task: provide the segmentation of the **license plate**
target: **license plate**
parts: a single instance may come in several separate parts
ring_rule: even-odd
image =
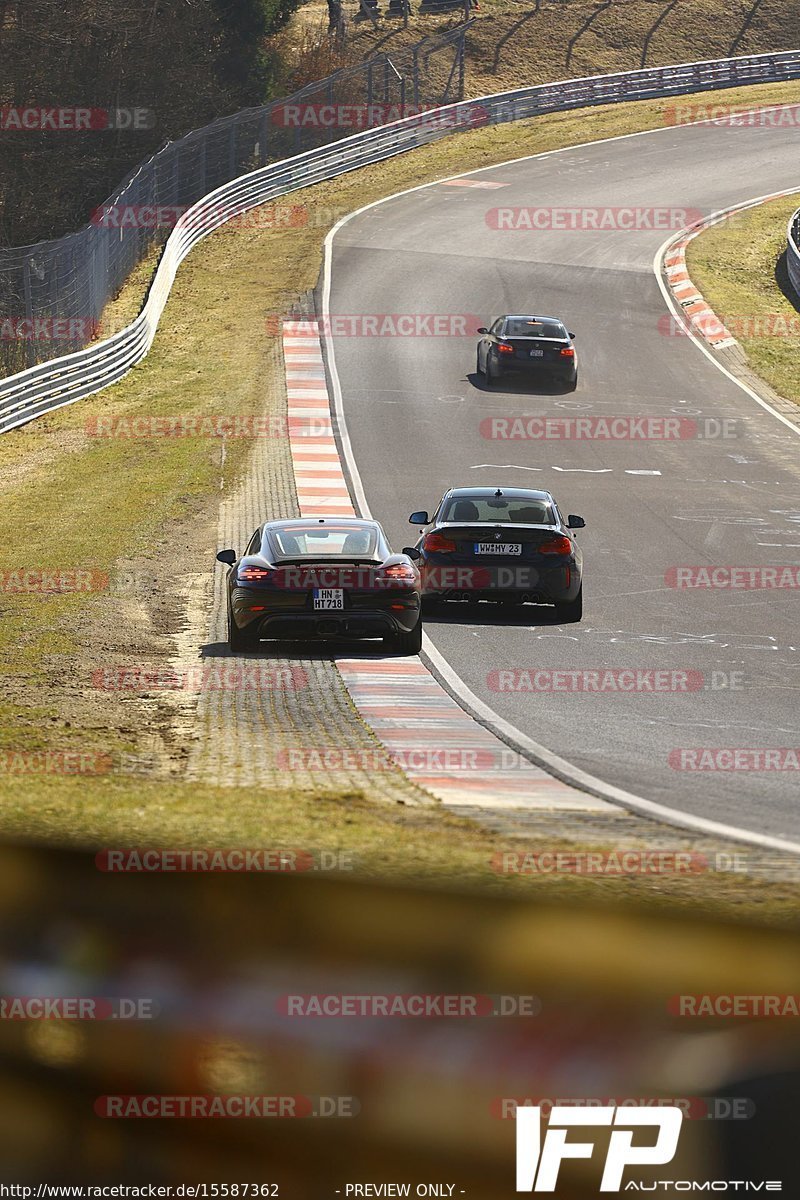
[[[344,590],[332,588],[321,588],[314,589],[313,598],[313,606],[315,610],[342,610],[344,607]]]
[[[491,554],[514,555],[521,555],[522,551],[522,545],[513,543],[503,543],[475,543],[474,545],[476,554]]]
[[[542,348],[536,348],[529,351],[530,357],[543,357],[544,352]]]

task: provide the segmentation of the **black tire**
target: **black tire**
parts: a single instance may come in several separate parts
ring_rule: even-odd
[[[489,352],[487,352],[484,377],[485,377],[485,383],[488,388],[492,387],[496,378],[492,371],[491,364],[491,358]]]
[[[392,652],[400,656],[410,656],[419,654],[422,647],[422,635],[423,629],[421,618],[411,632],[386,635],[383,639],[385,647]]]
[[[575,623],[582,619],[583,606],[582,589],[582,583],[577,595],[574,600],[558,603],[555,606],[556,615],[561,623]]]
[[[255,640],[249,632],[240,630],[234,620],[229,606],[227,624],[229,649],[231,653],[241,653],[255,649],[257,644]]]
[[[578,381],[578,377],[576,373],[574,379],[567,380],[566,385],[566,390],[572,392],[576,390]]]

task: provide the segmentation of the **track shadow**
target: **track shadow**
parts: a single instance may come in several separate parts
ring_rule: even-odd
[[[762,0],[756,0],[747,13],[740,29],[736,36],[731,43],[728,52],[728,57],[733,57],[736,53],[740,43],[749,29],[758,11],[762,4]]]
[[[565,62],[565,66],[569,66],[571,62],[573,52],[578,41],[587,30],[589,29],[596,19],[612,6],[615,0],[604,0],[578,29],[568,43]]]
[[[536,5],[535,9],[528,11],[517,21],[508,30],[498,41],[496,45],[492,65],[490,69],[492,74],[496,74],[498,70],[500,57],[503,46],[509,42],[518,31],[520,27],[540,12],[540,0],[536,0]]]
[[[508,605],[492,601],[445,601],[426,604],[423,614],[423,623],[425,627],[440,625],[475,625],[501,627],[529,627],[533,625],[545,627],[564,625],[564,620],[558,617],[552,607],[528,603],[520,605]]]
[[[679,0],[669,0],[669,2],[662,11],[644,38],[639,66],[643,69],[646,65],[647,56],[652,38],[670,13],[672,12],[679,2]]]
[[[465,381],[478,391],[489,394],[497,395],[548,396],[561,396],[574,393],[575,389],[571,386],[549,379],[538,380],[521,375],[504,378],[502,383],[498,382],[488,386],[484,377],[476,372],[466,374]]]
[[[201,647],[200,654],[202,659],[221,658],[245,659],[252,658],[262,659],[318,661],[334,662],[338,658],[371,660],[389,657],[394,658],[413,657],[389,654],[379,639],[332,639],[328,641],[296,640],[264,641],[255,648],[240,653],[232,654],[226,641],[207,643]]]

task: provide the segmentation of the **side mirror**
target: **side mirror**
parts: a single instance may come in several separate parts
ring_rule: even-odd
[[[568,514],[567,526],[571,529],[579,529],[585,527],[585,520],[580,516],[573,514]]]
[[[429,516],[427,511],[421,510],[411,514],[409,518],[409,523],[420,525],[425,525],[429,523]]]
[[[574,339],[576,336],[575,332],[569,331],[569,335],[570,339]]]
[[[218,552],[216,556],[217,561],[230,565],[234,564],[238,558],[234,549],[227,549]]]
[[[488,329],[485,327],[480,327],[477,329],[477,333],[480,334],[484,335],[488,334]]]
[[[403,547],[402,553],[406,555],[414,561],[421,559],[422,555],[420,550],[415,547]]]

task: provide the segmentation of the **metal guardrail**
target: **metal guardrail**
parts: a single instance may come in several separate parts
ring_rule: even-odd
[[[225,116],[170,143],[137,166],[77,232],[31,245],[0,248],[0,377],[84,349],[97,335],[100,318],[107,305],[154,246],[164,244],[177,216],[211,192],[248,172],[342,139],[364,126],[352,124],[356,110],[373,113],[372,128],[417,110],[455,102],[464,98],[464,45],[469,23],[433,33],[389,56],[386,51],[311,83],[290,96]]]
[[[54,409],[75,402],[118,381],[149,352],[178,268],[194,246],[231,218],[292,191],[411,150],[472,126],[501,123],[582,107],[673,96],[740,85],[800,78],[800,50],[729,59],[713,60],[581,78],[519,89],[443,106],[429,112],[365,131],[245,174],[209,193],[181,216],[168,239],[142,311],[131,325],[104,341],[0,381],[0,432],[8,431]]]
[[[800,208],[791,216],[787,230],[787,254],[786,258],[789,280],[796,294],[800,297]]]

